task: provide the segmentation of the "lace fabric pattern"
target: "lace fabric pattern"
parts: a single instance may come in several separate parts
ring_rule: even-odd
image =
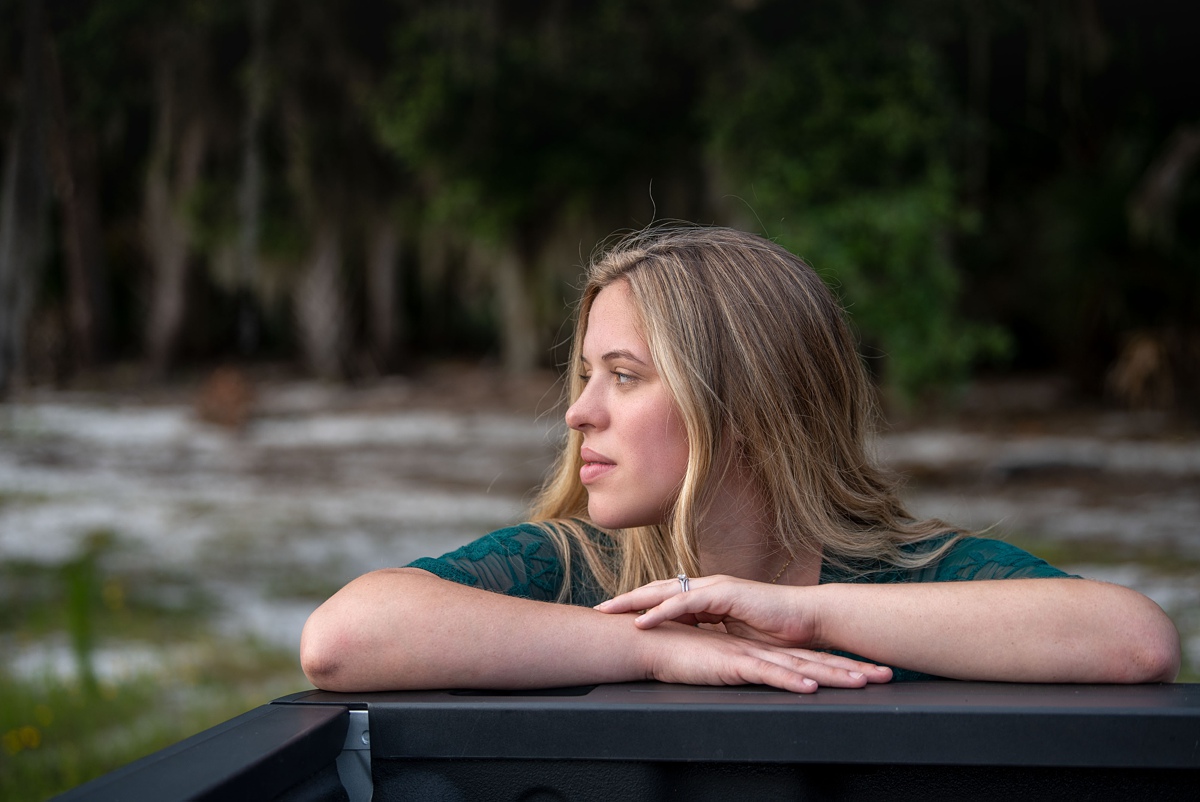
[[[563,581],[562,562],[553,544],[541,529],[530,523],[493,532],[439,558],[420,558],[408,566],[426,570],[444,579],[517,597],[546,601],[555,601]]]

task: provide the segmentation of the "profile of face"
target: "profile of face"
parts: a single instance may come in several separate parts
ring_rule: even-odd
[[[588,315],[579,370],[585,379],[584,390],[566,412],[566,424],[583,434],[581,480],[588,492],[588,510],[593,523],[606,528],[625,528],[660,524],[676,499],[687,466],[689,450],[684,423],[655,366],[627,282],[618,281],[602,289],[595,298]]]

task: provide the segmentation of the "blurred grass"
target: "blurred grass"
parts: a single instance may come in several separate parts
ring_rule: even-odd
[[[212,632],[209,621],[217,606],[193,579],[172,571],[110,566],[111,558],[122,550],[118,534],[102,530],[88,535],[79,554],[58,564],[15,560],[0,562],[0,645],[9,661],[0,665],[0,801],[21,802],[48,798],[287,693],[310,687],[301,673],[295,653],[245,638],[224,638]],[[15,671],[14,655],[44,652],[45,669]],[[64,642],[69,645],[69,663],[61,660]],[[97,665],[103,657],[110,667]]]
[[[1107,566],[1111,567],[1132,565],[1164,576],[1187,576],[1200,577],[1200,560],[1182,555],[1165,545],[1157,543],[1147,544],[1091,540],[1073,540],[1051,539],[1017,535],[1004,539],[1056,566],[1085,565]]]
[[[50,674],[24,680],[0,671],[0,798],[9,802],[35,802],[53,796],[285,694],[309,687],[299,670],[294,655],[253,643],[210,640],[199,658],[173,670],[141,674],[118,681],[99,680],[92,688],[76,678],[64,679]]]
[[[29,560],[0,560],[0,632],[17,632],[22,638],[40,638],[56,632],[70,632],[73,638],[134,638],[154,641],[164,637],[177,637],[205,621],[216,608],[216,602],[205,594],[195,577],[157,566],[140,567],[137,562],[127,561],[120,569],[112,566],[113,558],[128,550],[117,533],[98,529],[84,538],[82,549],[73,557],[58,563]]]

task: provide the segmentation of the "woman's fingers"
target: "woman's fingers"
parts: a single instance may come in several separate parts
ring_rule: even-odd
[[[887,682],[891,679],[891,669],[887,667],[850,659],[837,655],[807,650],[768,651],[762,655],[762,659],[773,662],[800,673],[826,687],[861,687],[867,684]]]
[[[695,684],[763,684],[799,693],[811,693],[821,686],[849,688],[861,687],[869,683],[887,682],[891,677],[890,669],[836,655],[802,649],[780,647],[714,632],[671,625],[655,631],[665,637],[651,676],[662,681]]]
[[[625,613],[635,611],[647,611],[637,619],[638,627],[650,628],[668,620],[682,620],[682,615],[705,616],[697,619],[711,623],[722,619],[728,610],[734,594],[738,593],[738,583],[722,581],[727,578],[718,576],[690,580],[690,590],[683,592],[678,580],[660,580],[633,590],[597,605],[595,609],[607,613]]]
[[[754,662],[749,669],[751,681],[804,693],[811,692],[820,687],[859,688],[869,684],[884,683],[891,679],[890,668],[852,661],[837,656],[811,652],[800,654],[768,649],[752,656]]]
[[[669,598],[682,594],[681,583],[676,579],[655,581],[620,595],[599,604],[595,608],[606,613],[623,613],[645,609],[655,606]],[[690,580],[691,592],[696,592],[696,583],[702,580]]]
[[[689,618],[710,623],[729,619],[746,620],[744,614],[752,609],[761,610],[772,603],[764,594],[781,595],[782,589],[750,582],[719,577],[708,577],[697,581],[688,592],[671,594],[653,604],[648,602],[654,597],[648,594],[637,601],[647,601],[646,606],[631,608],[645,611],[635,619],[635,624],[641,629],[649,629],[671,620],[682,621]],[[752,626],[757,626],[761,621],[746,621]]]

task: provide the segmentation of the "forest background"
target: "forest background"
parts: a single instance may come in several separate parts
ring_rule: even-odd
[[[846,300],[882,385],[902,399],[938,393],[981,371],[1060,370],[1084,397],[1197,409],[1197,304],[1200,297],[1200,115],[1186,4],[939,0],[760,2],[752,0],[627,2],[354,0],[343,3],[109,0],[3,1],[0,7],[0,146],[4,154],[0,225],[0,391],[47,380],[68,386],[104,365],[138,363],[149,377],[226,361],[288,360],[327,380],[359,379],[407,371],[447,355],[491,359],[515,373],[558,364],[580,265],[607,234],[668,218],[742,226],[770,236],[810,260]]]
[[[906,500],[915,510],[995,531],[1069,569],[1139,588],[1165,607],[1184,637],[1184,680],[1200,679],[1200,155],[1200,85],[1193,41],[1198,14],[1184,2],[1103,0],[812,0],[345,0],[0,0],[0,798],[39,800],[303,685],[294,645],[306,614],[355,574],[440,551],[513,520],[550,459],[562,419],[552,408],[582,264],[612,233],[672,219],[737,226],[769,236],[809,260],[846,303],[893,425],[879,445],[887,462],[911,475]]]

